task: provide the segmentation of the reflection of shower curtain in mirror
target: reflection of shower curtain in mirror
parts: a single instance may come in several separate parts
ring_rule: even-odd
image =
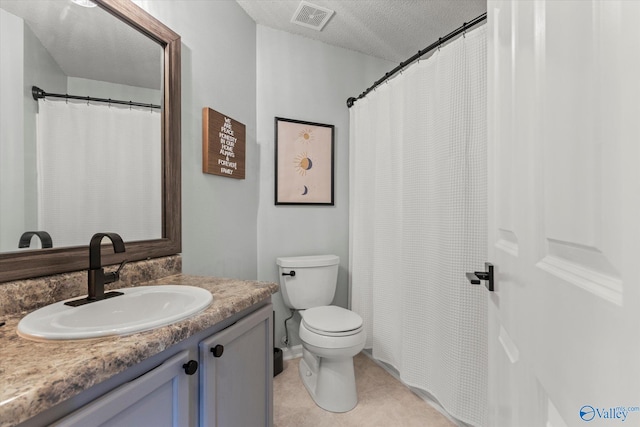
[[[481,271],[486,257],[487,210],[486,163],[486,32],[483,26],[468,33],[416,64],[354,104],[350,111],[350,199],[350,261],[352,309],[363,316],[367,330],[367,348],[371,348],[374,357],[395,367],[404,382],[431,395],[454,417],[476,426],[485,425],[487,384],[487,292],[484,286],[473,286],[466,280],[465,271]]]
[[[97,232],[117,232],[126,241],[143,240],[160,238],[162,234],[161,173],[161,116],[159,111],[123,108],[105,105],[46,100],[39,102],[37,148],[38,180],[38,215],[39,229],[50,232],[55,246],[87,245],[92,235]]]

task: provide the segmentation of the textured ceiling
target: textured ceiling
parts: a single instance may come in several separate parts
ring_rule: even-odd
[[[160,90],[162,82],[162,50],[161,46],[134,29],[98,7],[88,8],[77,6],[66,0],[0,0],[0,8],[23,19],[65,74],[69,76]],[[41,88],[47,92],[46,87]]]
[[[304,36],[334,45],[397,63],[404,61],[428,45],[486,11],[486,0],[306,0],[315,5],[335,10],[335,13],[321,32],[294,24],[290,22],[301,0],[235,0],[257,24]]]
[[[397,63],[405,60],[442,36],[486,11],[486,0],[307,0],[313,4],[334,10],[334,14],[321,32],[294,24],[290,22],[301,0],[236,0],[250,17],[259,24],[307,37]],[[161,49],[158,45],[96,7],[89,9],[73,5],[67,0],[0,0],[0,7],[15,15],[23,17],[67,75],[149,88],[159,88],[161,81]]]

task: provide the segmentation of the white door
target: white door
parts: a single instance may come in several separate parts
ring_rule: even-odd
[[[489,418],[491,427],[561,426],[640,426],[640,0],[567,1],[549,0],[514,1],[488,0],[489,239],[489,258],[496,270],[495,292],[489,295]]]

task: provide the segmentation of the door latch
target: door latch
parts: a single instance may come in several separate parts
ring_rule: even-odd
[[[467,272],[466,276],[470,283],[474,285],[478,285],[482,283],[480,282],[484,280],[486,288],[490,291],[494,291],[494,265],[488,262],[485,262],[485,272]]]

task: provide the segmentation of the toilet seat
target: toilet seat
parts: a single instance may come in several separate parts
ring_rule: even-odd
[[[358,328],[354,330],[339,332],[329,332],[314,328],[310,326],[306,323],[304,323],[304,325],[309,331],[317,334],[320,335],[332,337],[339,337],[350,336],[356,334],[362,330],[362,327]]]
[[[347,332],[347,335],[336,336],[329,335],[325,332],[318,333],[309,329],[304,322],[300,322],[299,335],[304,347],[311,351],[318,356],[327,357],[327,352],[334,353],[335,350],[357,348],[357,350],[352,356],[361,350],[364,345],[366,337],[366,333],[364,328],[360,328],[356,330]],[[334,354],[339,355],[343,353],[342,352]]]
[[[320,335],[334,337],[339,337],[355,335],[361,331],[363,326],[362,318],[356,313],[338,306],[321,306],[305,310],[302,316],[302,322],[309,331]]]

